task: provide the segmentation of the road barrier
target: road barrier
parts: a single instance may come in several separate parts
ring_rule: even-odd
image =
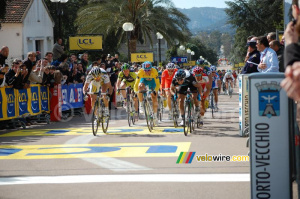
[[[242,137],[244,137],[248,135],[249,131],[249,83],[248,78],[249,74],[241,74],[238,76],[239,84],[239,135]]]

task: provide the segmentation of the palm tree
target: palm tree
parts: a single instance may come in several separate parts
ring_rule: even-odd
[[[164,36],[168,43],[174,44],[176,39],[182,42],[187,40],[186,39],[190,33],[187,27],[187,22],[190,20],[186,16],[175,8],[171,0],[94,0],[90,0],[89,4],[83,8],[78,12],[78,16],[76,20],[76,24],[78,27],[78,33],[83,34],[91,34],[93,33],[102,34],[106,36],[113,34],[118,40],[119,45],[126,37],[126,32],[122,29],[122,25],[126,22],[131,22],[134,26],[134,30],[130,32],[130,52],[136,52],[136,47],[137,41],[144,44],[144,41],[149,40],[152,45],[153,43],[151,35],[154,33],[159,32]]]

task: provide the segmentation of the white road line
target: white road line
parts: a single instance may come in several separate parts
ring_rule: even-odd
[[[146,167],[129,162],[114,158],[107,157],[105,158],[80,158],[83,160],[94,164],[106,169],[117,172],[132,171],[140,171],[153,170],[150,168]],[[94,137],[91,131],[91,135],[85,135],[79,136],[67,141],[65,144],[88,144],[91,140],[96,139],[102,139],[98,137]],[[100,132],[99,136],[104,136],[104,134]]]
[[[55,184],[78,183],[92,183],[123,182],[183,182],[250,182],[250,174],[140,174],[142,175],[136,174],[138,175],[87,175],[65,176],[46,176],[24,177],[14,177],[0,178],[0,186],[7,185],[30,184]]]

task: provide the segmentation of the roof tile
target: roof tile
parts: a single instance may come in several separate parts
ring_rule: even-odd
[[[32,0],[14,0],[10,1],[7,1],[6,14],[6,15],[2,23],[22,23],[22,18],[25,12],[31,1]]]

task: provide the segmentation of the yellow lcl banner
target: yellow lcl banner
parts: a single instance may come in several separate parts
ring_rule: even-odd
[[[241,67],[245,65],[244,63],[239,63],[239,67]]]
[[[131,53],[131,62],[143,62],[148,61],[153,62],[153,53]]]
[[[196,62],[194,61],[190,61],[187,63],[183,63],[183,66],[195,66],[196,64]]]
[[[72,50],[101,50],[102,48],[102,40],[103,40],[101,35],[97,35],[99,36],[81,36],[69,37],[69,49]]]

